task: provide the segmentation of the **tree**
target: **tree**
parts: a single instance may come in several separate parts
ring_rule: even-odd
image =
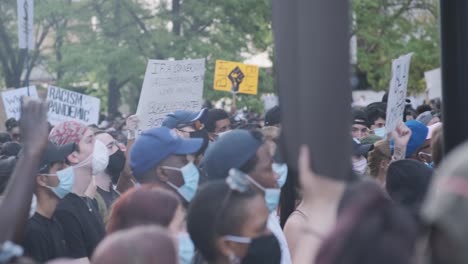
[[[435,0],[353,0],[353,9],[355,16],[355,23],[352,33],[356,35],[358,40],[358,61],[357,68],[358,72],[366,73],[368,81],[373,89],[384,90],[388,88],[391,76],[391,66],[392,60],[403,54],[414,52],[410,68],[410,73],[408,87],[408,91],[421,91],[425,88],[424,72],[439,67],[439,55],[438,8]]]
[[[12,0],[5,0],[0,3],[0,66],[2,74],[4,78],[4,84],[9,88],[18,88],[26,84],[21,82],[23,73],[26,66],[26,60],[27,50],[18,50],[17,22],[16,5],[16,1]],[[35,12],[35,50],[29,53],[29,66],[28,70],[25,74],[26,78],[29,78],[34,67],[43,59],[41,55],[44,42],[49,34],[52,25],[48,19],[48,14],[51,10],[47,8],[47,1],[36,1]]]

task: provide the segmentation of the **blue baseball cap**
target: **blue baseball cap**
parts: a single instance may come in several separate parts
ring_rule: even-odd
[[[407,127],[411,130],[412,133],[409,141],[407,146],[406,157],[407,158],[408,158],[421,147],[426,140],[429,130],[427,126],[420,122],[415,120],[410,120],[405,123]]]
[[[207,115],[208,110],[205,108],[197,112],[194,112],[182,110],[176,111],[172,113],[167,115],[165,119],[162,123],[162,126],[165,127],[172,129],[174,128],[178,128],[193,124],[197,121],[204,123]]]
[[[229,132],[210,145],[205,153],[202,163],[202,166],[205,171],[208,180],[218,180],[227,178],[230,169],[233,168],[239,169],[248,161],[255,156],[258,149],[262,146],[263,142],[262,138],[256,138],[250,131],[237,129]]]
[[[144,131],[138,138],[132,147],[130,154],[130,163],[134,176],[138,180],[139,176],[143,175],[153,168],[163,160],[172,155],[184,155],[196,153],[202,147],[203,139],[198,138],[188,139],[184,139],[178,136],[176,133],[165,127],[158,128],[154,128]]]

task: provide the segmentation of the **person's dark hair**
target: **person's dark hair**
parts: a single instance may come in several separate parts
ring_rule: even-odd
[[[4,192],[7,186],[14,169],[16,165],[17,159],[17,158],[13,156],[14,157],[9,157],[2,159],[0,159],[0,196]]]
[[[15,142],[7,142],[3,144],[1,149],[0,151],[0,155],[9,157],[14,156],[18,156],[19,152],[20,152],[22,147],[19,143]]]
[[[391,163],[388,169],[386,180],[386,189],[393,201],[416,214],[418,213],[423,202],[432,178],[433,170],[426,165],[418,161],[412,160],[400,160]]]
[[[11,142],[12,140],[11,135],[5,132],[0,132],[0,144],[6,143],[7,142]]]
[[[368,117],[368,121],[370,125],[374,125],[374,124],[377,119],[382,118],[384,121],[386,118],[386,112],[380,108],[379,108],[375,107],[377,108],[372,108],[366,109],[366,113]]]
[[[206,261],[214,261],[218,255],[217,249],[215,244],[216,238],[226,235],[239,235],[245,222],[247,217],[245,212],[250,200],[261,194],[250,188],[246,191],[241,193],[230,189],[225,181],[218,180],[218,181],[209,182],[201,187],[189,206],[187,217],[187,225],[188,231],[193,242]]]
[[[8,132],[11,132],[15,127],[19,127],[19,123],[15,118],[11,118],[7,120],[6,119],[5,126]]]
[[[133,188],[117,199],[113,206],[109,219],[107,227],[107,233],[112,233],[121,230],[137,226],[154,224],[159,225],[164,227],[168,227],[172,220],[178,207],[181,203],[180,199],[172,192],[161,188],[149,185],[143,185],[138,188]]]
[[[416,112],[417,116],[418,116],[423,113],[428,111],[432,111],[432,107],[430,105],[424,104],[422,105],[421,105],[417,107]]]
[[[243,123],[245,124],[240,124],[237,128],[237,129],[250,130],[248,131],[253,130],[257,130],[261,129],[261,126],[259,124],[253,123]]]
[[[286,222],[289,217],[294,211],[296,209],[296,205],[299,199],[298,191],[299,187],[298,174],[296,170],[292,167],[288,165],[288,173],[286,181],[284,186],[282,187],[281,192],[279,206],[280,214],[280,224],[283,229],[286,223]]]
[[[388,101],[388,95],[389,97],[388,91],[386,92],[385,93],[382,98],[382,102],[387,103]]]
[[[405,106],[403,121],[406,122],[407,120],[406,116],[409,115],[413,117],[413,119],[416,119],[417,117],[416,111],[410,106],[412,105],[409,105]]]
[[[229,115],[228,114],[225,110],[221,109],[210,109],[207,114],[206,120],[204,124],[207,131],[207,132],[212,133],[215,131],[216,127],[216,122],[220,120],[227,119],[229,119]]]
[[[344,208],[338,219],[337,225],[330,235],[326,238],[318,252],[315,264],[372,264],[376,263],[383,264],[389,264],[398,263],[407,264],[411,263],[417,238],[417,227],[412,217],[404,210],[396,206],[386,197],[381,188],[374,183],[370,182],[360,183],[359,190],[349,197],[348,201],[349,205]]]

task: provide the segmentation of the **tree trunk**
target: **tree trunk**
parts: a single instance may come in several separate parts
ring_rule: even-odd
[[[173,29],[173,33],[177,36],[181,36],[181,28],[180,5],[181,0],[172,0],[172,17]]]
[[[107,103],[108,110],[108,114],[114,114],[118,112],[118,107],[120,102],[121,92],[120,94],[120,89],[117,78],[113,77],[109,80],[108,85],[108,105]]]

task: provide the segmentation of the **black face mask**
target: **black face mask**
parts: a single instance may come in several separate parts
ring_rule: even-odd
[[[109,157],[109,162],[106,171],[111,177],[112,182],[113,184],[117,184],[119,177],[125,166],[126,161],[126,157],[124,152],[119,149],[115,153],[110,156]]]
[[[190,138],[201,138],[203,139],[203,143],[201,149],[196,153],[195,154],[196,156],[201,155],[203,155],[208,146],[209,141],[209,137],[208,132],[204,129],[196,131],[193,132],[190,132]]]
[[[273,234],[269,235],[263,236],[253,239],[249,246],[247,254],[243,259],[241,263],[244,264],[281,264],[281,249],[278,241],[275,236]]]

